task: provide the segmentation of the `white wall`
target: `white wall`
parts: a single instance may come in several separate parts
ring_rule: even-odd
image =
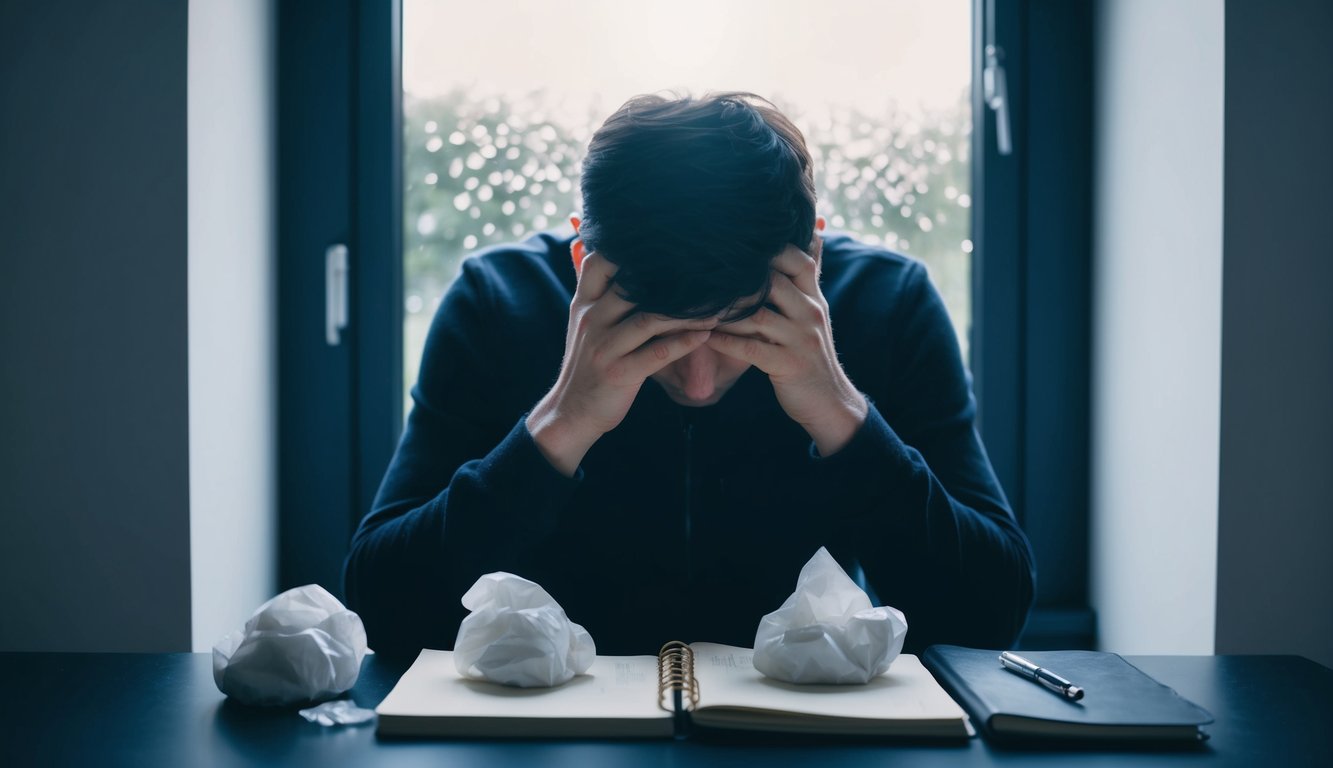
[[[1213,653],[1217,559],[1220,384],[1224,95],[1224,9],[1222,0],[1120,0],[1099,3],[1096,22],[1095,161],[1091,583],[1102,648],[1123,653]]]
[[[188,243],[190,542],[192,589],[192,644],[195,651],[207,651],[218,638],[240,625],[275,590],[276,525],[275,194],[274,14],[269,0],[190,0],[188,29]]]

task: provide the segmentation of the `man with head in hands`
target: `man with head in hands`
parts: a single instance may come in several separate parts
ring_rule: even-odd
[[[356,532],[345,568],[346,597],[366,623],[371,646],[384,653],[450,647],[464,611],[458,599],[482,573],[505,570],[540,583],[594,636],[601,654],[650,654],[670,638],[750,645],[759,619],[789,596],[801,566],[824,545],[879,603],[904,610],[910,626],[906,651],[938,642],[1006,648],[1022,629],[1032,600],[1034,572],[1029,542],[1018,527],[974,427],[975,402],[953,327],[920,262],[829,232],[817,213],[812,160],[799,130],[771,104],[749,93],[718,93],[699,98],[635,97],[608,118],[590,141],[581,176],[582,212],[570,230],[537,233],[523,243],[490,247],[468,258],[432,321],[407,425],[374,504]]]

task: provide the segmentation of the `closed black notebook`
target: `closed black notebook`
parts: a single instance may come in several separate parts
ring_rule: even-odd
[[[1083,700],[1072,702],[1029,680],[1003,668],[997,651],[936,644],[925,651],[921,661],[969,714],[974,724],[989,738],[1003,740],[1051,739],[1077,741],[1197,742],[1208,737],[1199,727],[1212,722],[1213,716],[1115,654],[1089,651],[1024,651],[1022,656],[1064,677],[1086,691]]]

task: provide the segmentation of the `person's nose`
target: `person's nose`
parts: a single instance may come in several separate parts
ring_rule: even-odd
[[[687,397],[693,400],[706,400],[714,394],[716,386],[718,364],[716,352],[710,348],[705,346],[691,352],[682,359],[682,388]]]

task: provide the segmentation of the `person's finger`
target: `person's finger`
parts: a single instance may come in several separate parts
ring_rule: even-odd
[[[818,276],[818,261],[795,245],[788,244],[778,256],[774,258],[771,264],[773,270],[790,278],[801,291],[811,296],[819,295]]]
[[[637,312],[621,320],[612,330],[612,336],[608,338],[604,348],[604,353],[610,359],[626,356],[643,345],[648,344],[654,337],[665,336],[686,331],[707,331],[718,325],[715,317],[681,319],[651,313]]]
[[[636,310],[636,305],[624,298],[619,287],[612,282],[608,289],[590,305],[587,311],[588,319],[591,325],[608,328],[616,325]]]
[[[756,337],[772,343],[789,344],[794,341],[799,330],[791,319],[767,307],[763,307],[748,317],[723,323],[718,326],[719,331],[738,336]],[[789,279],[782,277],[790,285]]]
[[[728,356],[752,364],[770,376],[784,372],[787,353],[781,346],[757,338],[740,336],[720,331],[713,331],[705,342],[713,349]]]
[[[710,332],[706,330],[692,330],[679,332],[654,338],[645,345],[622,358],[608,369],[608,376],[613,382],[618,383],[645,379],[675,361],[683,357],[703,345],[710,337]]]
[[[798,325],[817,324],[822,323],[823,319],[820,300],[805,292],[790,278],[783,274],[774,274],[772,281],[772,285],[769,295],[769,302],[777,308],[778,312]]]
[[[594,250],[583,258],[575,293],[576,300],[591,302],[601,297],[612,283],[618,267]]]

